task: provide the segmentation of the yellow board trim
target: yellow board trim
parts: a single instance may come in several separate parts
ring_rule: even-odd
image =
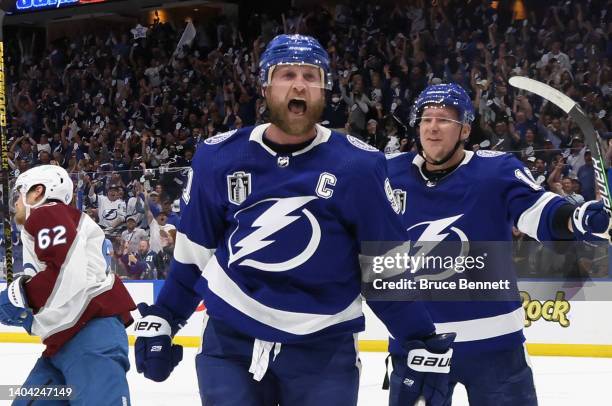
[[[25,333],[16,333],[7,332],[3,333],[0,333],[0,342],[21,343],[41,343],[40,337],[36,336],[31,336]]]
[[[530,355],[537,356],[557,356],[580,357],[591,357],[612,358],[612,345],[598,344],[554,344],[528,343],[527,348]],[[15,343],[41,343],[40,338],[35,336],[30,336],[25,333],[18,333],[6,332],[0,334],[0,342]],[[387,340],[359,340],[359,350],[363,352],[387,352]],[[174,338],[174,343],[189,347],[199,347],[201,338],[192,336],[179,336]],[[133,345],[135,340],[135,336],[128,336],[129,344]]]

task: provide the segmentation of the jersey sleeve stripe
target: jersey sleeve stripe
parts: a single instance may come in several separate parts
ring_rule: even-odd
[[[538,234],[537,232],[544,209],[549,202],[558,196],[551,192],[545,192],[533,205],[522,213],[517,223],[517,228],[522,232],[539,241]]]
[[[200,270],[203,270],[214,255],[215,249],[207,248],[190,240],[187,235],[179,231],[176,235],[176,241],[174,253],[174,259],[179,262],[186,264],[192,264],[197,265]]]
[[[512,312],[495,316],[483,318],[461,321],[438,323],[434,323],[436,328],[437,333],[455,332],[457,335],[455,342],[465,342],[488,339],[516,332],[522,330],[524,322],[524,310],[520,307]]]

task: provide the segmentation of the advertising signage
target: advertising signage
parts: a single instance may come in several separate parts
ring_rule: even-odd
[[[107,2],[110,0],[17,0],[12,14],[18,14],[24,12],[32,12],[41,10],[49,10],[84,5]]]

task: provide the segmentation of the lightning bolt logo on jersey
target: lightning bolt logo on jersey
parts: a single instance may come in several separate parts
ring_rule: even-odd
[[[361,241],[407,241],[407,234],[396,211],[400,211],[388,181],[384,156],[351,141],[344,135],[316,125],[317,134],[313,142],[302,150],[280,156],[263,142],[262,138],[268,124],[241,129],[214,143],[204,143],[194,157],[192,181],[183,195],[185,207],[177,233],[174,264],[157,302],[176,309],[176,301],[168,291],[175,277],[182,286],[194,286],[194,302],[204,299],[209,316],[221,318],[236,329],[259,339],[283,343],[303,341],[305,337],[364,330],[364,320],[361,308],[361,269],[359,259]]]
[[[102,214],[102,218],[107,221],[112,221],[118,218],[118,209],[114,208],[111,209],[105,210],[104,210]]]
[[[411,254],[416,257],[424,257],[433,254],[443,241],[446,241],[442,254],[449,254],[453,257],[463,256],[464,257],[468,255],[470,247],[467,235],[459,228],[453,224],[464,215],[461,214],[432,221],[426,221],[415,224],[411,226],[407,229],[413,239],[415,240]],[[455,269],[438,269],[433,273],[427,273],[426,278],[432,280],[443,280],[455,276]],[[420,279],[424,275],[417,275],[415,279]],[[421,270],[417,268],[412,271],[416,273]],[[449,244],[450,240],[455,243]]]
[[[100,195],[97,197],[98,202],[99,224],[104,227],[110,227],[115,220],[121,217],[125,217],[126,209],[126,205],[124,201],[117,199],[111,202],[106,196]]]
[[[321,229],[317,220],[309,210],[303,207],[309,202],[317,198],[313,196],[276,199],[269,199],[258,202],[244,209],[239,210],[235,215],[238,226],[228,240],[229,261],[228,266],[237,261],[237,265],[250,267],[263,271],[281,272],[291,270],[304,263],[313,256],[319,245],[321,238]],[[268,258],[281,254],[286,258],[278,258],[272,262]]]
[[[405,192],[409,203],[403,215],[404,224],[414,242],[412,255],[431,254],[447,243],[454,256],[477,255],[474,251],[486,245],[491,247],[484,272],[500,273],[509,279],[515,278],[510,246],[513,225],[533,238],[545,241],[552,239],[547,228],[542,226],[555,206],[563,203],[561,198],[538,187],[526,173],[524,165],[509,154],[480,154],[466,151],[464,159],[455,170],[432,186],[420,170],[425,161],[419,155],[408,153],[388,157],[387,164],[392,187],[397,191]],[[457,332],[454,348],[455,354],[482,351],[482,348],[493,349],[514,348],[525,340],[522,331],[524,317],[517,291],[516,300],[477,302],[427,302],[427,307],[436,325],[437,332]],[[428,275],[429,279],[450,279],[452,269],[434,276]],[[454,249],[454,242],[461,244],[461,249]],[[470,272],[465,272],[461,277],[470,277]],[[397,346],[392,344],[391,349],[398,350]]]

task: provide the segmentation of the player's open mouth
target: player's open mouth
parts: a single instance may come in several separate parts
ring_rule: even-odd
[[[307,105],[305,101],[300,99],[291,99],[289,103],[288,104],[288,110],[297,115],[302,115],[306,112],[307,108]]]

